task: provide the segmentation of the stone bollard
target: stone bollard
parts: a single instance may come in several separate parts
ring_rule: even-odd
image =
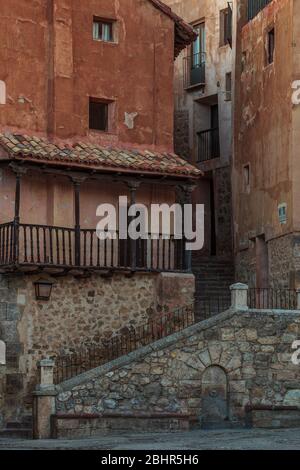
[[[236,284],[235,284],[230,287],[231,293],[231,307],[235,310],[248,310],[248,287],[246,284],[238,283]]]
[[[34,439],[49,439],[52,437],[51,428],[51,416],[55,414],[56,409],[55,402],[55,398],[57,394],[54,382],[54,370],[55,362],[52,360],[47,359],[40,361],[39,366],[40,382],[33,394],[34,399],[33,408],[33,435]]]

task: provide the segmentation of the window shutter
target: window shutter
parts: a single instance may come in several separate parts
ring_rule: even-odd
[[[227,22],[226,35],[227,35],[226,39],[232,49],[232,37],[233,19],[233,15],[232,2],[228,2],[228,7]]]

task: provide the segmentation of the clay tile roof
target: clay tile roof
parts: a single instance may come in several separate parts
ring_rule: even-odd
[[[71,145],[63,142],[59,143],[53,143],[43,138],[33,136],[21,135],[8,133],[0,134],[0,146],[5,152],[0,159],[18,160],[43,163],[55,165],[72,166],[76,167],[94,169],[99,171],[118,172],[127,172],[178,177],[196,178],[201,176],[202,172],[194,166],[173,153],[160,153],[152,151],[133,150],[114,148],[107,148],[101,147],[92,143],[76,143]]]
[[[158,9],[168,16],[174,21],[175,25],[175,59],[183,49],[196,40],[197,34],[191,25],[187,23],[180,17],[174,13],[170,7],[165,4],[160,0],[149,0],[154,6],[154,7]]]

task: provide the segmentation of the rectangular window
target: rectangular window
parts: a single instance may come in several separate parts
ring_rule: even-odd
[[[272,28],[268,33],[267,40],[268,44],[267,45],[267,62],[268,64],[272,64],[274,62],[275,44],[275,28]]]
[[[113,25],[115,23],[111,20],[103,20],[95,19],[94,17],[93,28],[93,39],[95,40],[107,42],[113,42],[114,40],[114,30]]]
[[[192,67],[199,67],[204,60],[205,62],[206,39],[205,24],[204,22],[194,26],[194,28],[198,34],[197,38],[194,42],[192,46]]]
[[[225,101],[231,101],[232,97],[232,76],[231,71],[230,73],[226,73],[226,86],[225,97]]]
[[[109,105],[108,103],[99,101],[95,99],[90,99],[89,106],[89,128],[92,130],[96,130],[106,132],[108,131],[108,109]]]
[[[192,45],[191,50],[191,55],[189,63],[189,68],[187,71],[188,75],[189,73],[188,86],[192,86],[204,83],[205,81],[205,65],[206,57],[205,53],[206,47],[206,37],[205,24],[204,22],[197,25],[192,25],[198,34],[197,38]]]

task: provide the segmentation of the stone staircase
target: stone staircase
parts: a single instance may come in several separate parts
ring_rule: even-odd
[[[33,430],[32,416],[28,416],[23,418],[24,419],[20,422],[9,422],[7,423],[5,428],[0,430],[0,437],[3,438],[24,439],[28,439],[32,438],[33,434]]]
[[[196,318],[201,319],[202,315],[201,310],[204,304],[211,300],[217,299],[214,302],[221,302],[225,307],[230,305],[230,292],[229,287],[235,282],[234,271],[234,265],[233,260],[214,257],[195,257],[193,260],[193,272],[196,278]]]

